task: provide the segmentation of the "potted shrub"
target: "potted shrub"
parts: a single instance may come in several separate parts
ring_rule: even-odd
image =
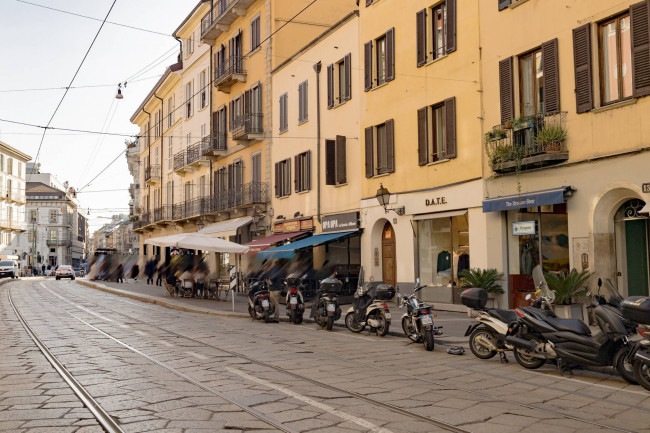
[[[532,128],[534,125],[534,119],[525,117],[523,115],[513,121],[513,125],[512,127],[513,131],[520,131],[520,130]]]
[[[563,142],[565,141],[567,132],[565,128],[558,124],[545,124],[537,133],[536,142],[545,152],[554,153],[561,152]]]
[[[545,273],[544,276],[550,290],[554,291],[556,298],[554,304],[554,311],[558,317],[569,318],[574,318],[583,320],[582,304],[575,304],[571,302],[574,297],[582,296],[587,293],[586,287],[586,283],[592,274],[586,270],[579,272],[574,268],[568,274],[563,271],[557,273]]]
[[[492,302],[492,308],[496,304],[495,299],[495,295],[500,295],[505,292],[500,284],[503,278],[503,273],[499,272],[495,269],[468,268],[461,271],[458,275],[462,289],[473,288],[484,288],[488,294],[488,303]]]

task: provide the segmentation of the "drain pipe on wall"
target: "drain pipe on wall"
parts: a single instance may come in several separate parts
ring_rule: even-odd
[[[313,66],[316,73],[316,101],[317,105],[316,109],[317,121],[317,189],[317,221],[321,224],[321,142],[321,119],[320,88],[320,74],[322,66],[320,61]]]

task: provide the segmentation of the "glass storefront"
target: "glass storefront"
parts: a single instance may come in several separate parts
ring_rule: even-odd
[[[469,232],[468,217],[466,211],[459,211],[450,213],[444,213],[437,217],[433,215],[426,219],[419,219],[415,218],[417,238],[417,257],[418,269],[416,274],[421,278],[421,284],[430,285],[424,293],[427,301],[450,303],[460,303],[459,290],[454,290],[458,284],[458,273],[470,267],[469,252]]]

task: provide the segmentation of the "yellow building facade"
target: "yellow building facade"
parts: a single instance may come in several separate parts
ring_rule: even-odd
[[[478,2],[416,0],[405,2],[379,0],[360,4],[359,50],[361,62],[358,72],[362,87],[360,93],[360,143],[362,147],[361,224],[364,231],[361,248],[363,268],[378,280],[399,285],[402,291],[409,291],[418,276],[429,287],[422,292],[425,300],[449,304],[459,303],[458,273],[469,266],[484,266],[487,260],[487,249],[484,241],[485,217],[481,209],[482,191],[481,95]],[[381,206],[376,196],[381,186],[390,193],[387,206]]]
[[[601,0],[579,2],[563,1],[504,1],[480,5],[481,62],[484,108],[482,113],[485,151],[483,168],[485,173],[484,209],[487,220],[488,265],[503,271],[507,280],[508,293],[504,301],[512,306],[522,304],[526,291],[534,289],[530,276],[533,265],[541,264],[546,271],[587,270],[595,274],[588,285],[595,291],[598,277],[610,279],[623,295],[648,295],[648,221],[649,163],[650,124],[644,121],[650,109],[650,36],[647,31],[650,2]]]

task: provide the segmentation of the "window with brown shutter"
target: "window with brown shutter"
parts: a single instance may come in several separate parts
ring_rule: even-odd
[[[501,122],[503,123],[514,118],[514,93],[513,70],[513,58],[512,57],[499,61],[499,74],[500,96],[500,100]]]
[[[447,0],[446,3],[446,53],[448,54],[456,51],[456,0]]]
[[[298,120],[299,124],[306,122],[308,119],[308,81],[305,81],[300,84],[298,89],[299,101]]]
[[[417,114],[418,124],[418,163],[420,166],[425,165],[429,162],[428,153],[428,106],[418,110]]]
[[[391,173],[395,171],[394,148],[395,150],[394,137],[395,137],[394,130],[394,120],[390,120],[386,121],[385,125],[386,133],[386,172]]]
[[[543,88],[544,96],[544,112],[548,114],[560,112],[560,95],[559,72],[559,64],[558,41],[557,38],[542,44],[542,57],[544,80]]]
[[[295,192],[302,192],[310,190],[311,186],[311,163],[310,158],[311,154],[310,150],[302,153],[295,156]]]
[[[335,147],[336,157],[335,169],[336,173],[336,185],[342,185],[347,183],[346,166],[346,137],[338,135],[336,137],[336,143]]]
[[[326,153],[325,157],[326,161],[326,185],[342,185],[347,183],[346,170],[346,136],[337,135],[335,140],[326,140]]]
[[[330,110],[334,105],[334,66],[335,65],[331,64],[327,66],[327,106]]]
[[[456,157],[456,117],[455,96],[439,103],[418,110],[418,163],[420,166],[439,161],[454,158]]]
[[[287,196],[291,194],[291,160],[292,159],[288,158],[275,164],[275,197],[283,197]]]
[[[343,99],[347,101],[351,99],[351,55],[349,52],[344,58],[343,63],[344,77],[345,85],[343,86],[344,90]]]
[[[422,66],[433,60],[443,57],[455,51],[457,47],[456,0],[447,0],[429,8],[426,8],[416,13],[416,35],[417,57],[417,67]]]
[[[385,76],[385,81],[389,81],[394,80],[395,76],[395,29],[391,27],[386,33],[386,61],[385,65],[386,69]]]
[[[544,110],[544,98],[545,94],[544,87],[544,74],[542,54],[542,49],[536,49],[528,53],[518,57],[519,68],[519,95],[520,115],[527,117],[542,113]]]
[[[455,97],[444,100],[445,112],[445,129],[446,133],[445,148],[445,154],[446,158],[455,158],[457,153],[456,146],[456,102]]]
[[[325,140],[325,147],[326,181],[326,185],[336,185],[336,142],[333,140]]]
[[[650,0],[644,0],[643,2],[635,4],[630,7],[632,50],[632,60],[633,92],[635,97],[640,97],[650,95]]]
[[[373,85],[372,57],[372,41],[364,43],[364,83],[365,91],[372,89]]]
[[[634,80],[635,76],[633,47],[634,43],[634,29],[630,38],[630,24],[631,18],[630,14],[626,13],[603,22],[599,23],[599,50],[600,94],[601,104],[604,105],[634,96]],[[633,5],[630,10],[634,9]]]
[[[427,63],[427,46],[426,42],[427,36],[427,9],[423,9],[416,13],[416,36],[417,58],[417,66],[419,67]]]
[[[373,127],[366,127],[365,130],[365,159],[366,177],[369,178],[374,176],[374,154],[373,131]]]
[[[351,99],[351,55],[349,52],[344,58],[333,64],[327,66],[327,82],[328,108],[333,108]]]
[[[279,124],[280,122],[279,129],[280,133],[285,133],[288,129],[288,115],[287,117],[288,109],[288,95],[289,94],[285,93],[280,96],[279,101]]]
[[[587,24],[573,30],[573,40],[574,58],[575,80],[576,109],[577,113],[582,113],[590,111],[593,107],[593,94],[591,56],[591,27],[589,22]]]

